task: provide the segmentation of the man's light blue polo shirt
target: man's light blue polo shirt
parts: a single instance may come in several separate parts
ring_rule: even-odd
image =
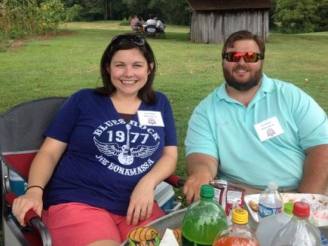
[[[253,99],[247,107],[227,95],[224,83],[204,99],[200,103],[195,109],[189,122],[186,140],[186,155],[193,153],[202,153],[212,156],[220,161],[219,177],[263,188],[271,181],[275,181],[280,187],[287,187],[296,188],[301,180],[305,155],[304,150],[317,145],[328,144],[328,124],[327,115],[319,105],[307,94],[292,84],[270,78],[263,75],[261,86]],[[254,125],[270,118],[276,116],[284,132],[280,135],[261,142],[255,129]]]

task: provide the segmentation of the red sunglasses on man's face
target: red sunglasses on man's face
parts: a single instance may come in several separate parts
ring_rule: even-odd
[[[260,60],[264,59],[264,55],[259,53],[253,52],[226,52],[222,54],[222,58],[229,62],[239,62],[241,58],[247,63],[254,63]]]

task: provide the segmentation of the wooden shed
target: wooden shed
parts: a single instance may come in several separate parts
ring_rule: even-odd
[[[218,43],[222,42],[233,32],[244,29],[248,30],[259,35],[265,40],[267,39],[269,32],[269,12],[271,5],[271,0],[252,0],[250,1],[242,0],[187,0],[192,9],[191,30],[190,37],[192,42],[207,43]]]

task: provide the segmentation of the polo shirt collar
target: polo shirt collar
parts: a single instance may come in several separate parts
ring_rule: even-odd
[[[261,98],[266,94],[272,92],[274,89],[274,84],[271,78],[268,77],[263,73],[261,81],[261,85],[255,96],[252,101],[256,101]],[[216,94],[219,100],[225,100],[229,102],[233,102],[236,103],[237,101],[229,96],[226,89],[226,82],[224,82],[221,86],[217,88],[217,90]]]
[[[274,89],[274,83],[272,79],[268,77],[264,74],[263,73],[262,80],[262,84],[258,92],[267,93],[269,93],[273,91]]]

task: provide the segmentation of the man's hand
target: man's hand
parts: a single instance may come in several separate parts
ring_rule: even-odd
[[[211,156],[203,154],[198,153],[194,153],[187,156],[187,167],[188,177],[186,181],[184,186],[183,191],[186,196],[187,203],[190,203],[194,201],[199,199],[200,189],[201,185],[205,184],[209,184],[209,183],[217,174],[218,167],[218,163],[217,159],[216,159]]]
[[[204,175],[200,174],[195,174],[191,176],[189,176],[185,183],[184,188],[183,186],[183,191],[186,197],[186,199],[189,204],[194,201],[199,200],[200,194],[200,187],[204,184],[209,184],[209,183],[212,179],[210,176]]]

